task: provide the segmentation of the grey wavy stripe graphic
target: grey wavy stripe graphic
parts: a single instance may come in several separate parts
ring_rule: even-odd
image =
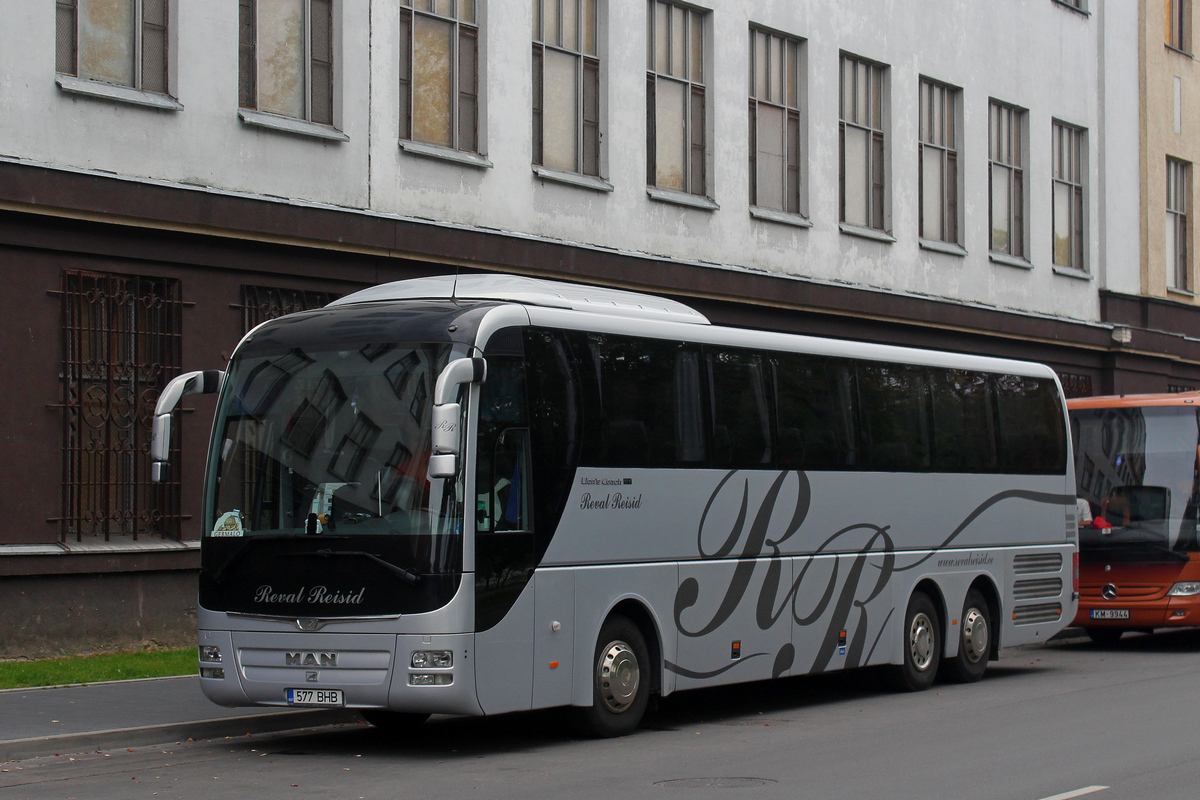
[[[702,679],[714,677],[722,674],[756,657],[768,655],[766,652],[759,652],[743,656],[739,659],[719,669],[713,671],[705,672],[694,671],[668,661],[664,661],[664,665],[666,669],[678,675],[689,678],[698,679]]]

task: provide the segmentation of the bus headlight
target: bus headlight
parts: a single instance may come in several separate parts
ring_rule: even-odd
[[[453,666],[453,658],[452,651],[446,650],[433,650],[431,651],[413,651],[411,659],[411,667],[417,669],[426,669],[435,668],[439,669],[450,668]]]
[[[1168,592],[1167,596],[1191,596],[1200,595],[1200,581],[1184,581],[1182,582],[1176,582]]]
[[[222,655],[219,647],[210,645],[201,645],[199,648],[199,662],[218,663],[222,662]]]

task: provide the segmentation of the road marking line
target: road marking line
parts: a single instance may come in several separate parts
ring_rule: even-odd
[[[1106,790],[1110,788],[1106,786],[1091,786],[1055,795],[1044,798],[1040,800],[1069,800],[1097,792]]]

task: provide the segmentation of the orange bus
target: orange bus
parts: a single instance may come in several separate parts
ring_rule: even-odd
[[[1071,399],[1068,405],[1075,457],[1080,537],[1080,599],[1074,625],[1082,626],[1092,640],[1102,643],[1116,642],[1125,631],[1174,626],[1200,626],[1200,541],[1197,510],[1200,505],[1200,391],[1168,394],[1127,395]]]

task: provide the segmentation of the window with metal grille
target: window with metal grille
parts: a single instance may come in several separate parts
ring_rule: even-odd
[[[478,52],[480,31],[476,16],[476,0],[401,0],[399,29],[400,60],[400,138],[469,152],[479,152],[478,131]]]
[[[1189,265],[1187,200],[1189,184],[1189,164],[1175,159],[1167,158],[1166,165],[1165,262],[1171,288],[1183,291],[1191,291],[1192,287]]]
[[[1086,271],[1085,225],[1086,207],[1085,203],[1086,139],[1084,129],[1054,120],[1052,130],[1053,212],[1053,264]]]
[[[1191,4],[1190,0],[1165,0],[1164,5],[1165,42],[1168,46],[1186,53],[1190,52],[1190,36],[1189,36]]]
[[[750,31],[749,103],[750,205],[801,215],[806,214],[802,194],[802,123],[801,118],[804,87],[801,74],[802,42],[796,38],[752,27]]]
[[[63,464],[61,537],[81,542],[93,538],[131,537],[151,534],[180,537],[179,483],[151,484],[149,444],[153,408],[162,389],[181,369],[181,307],[179,283],[175,280],[68,270],[62,274],[63,382]]]
[[[1167,389],[1168,393],[1182,393],[1195,391],[1195,387],[1191,385],[1169,384]]]
[[[341,294],[315,291],[244,285],[241,289],[241,302],[232,306],[243,310],[243,331],[247,332],[262,322],[295,312],[320,308],[339,298]]]
[[[56,0],[56,69],[57,73],[163,94],[168,93],[168,0]]]
[[[533,163],[554,169],[599,177],[600,167],[599,102],[600,63],[597,48],[598,30],[597,0],[534,0],[533,63]]]
[[[884,112],[885,66],[843,53],[841,58],[839,147],[840,151],[840,216],[842,222],[879,230],[887,230],[886,213],[885,117]]]
[[[961,90],[923,77],[920,81],[919,168],[919,226],[921,238],[959,244],[958,160],[959,142],[958,106]]]
[[[989,104],[989,212],[991,236],[990,251],[1023,258],[1027,253],[1025,227],[1025,159],[1027,110],[992,100]]]
[[[647,111],[647,185],[704,196],[708,191],[706,180],[706,117],[705,12],[662,0],[650,0],[648,20]]]
[[[239,103],[241,107],[327,125],[334,123],[333,99],[334,75],[333,52],[333,0],[239,0]]]
[[[1091,376],[1081,374],[1063,373],[1059,373],[1059,378],[1063,388],[1065,396],[1069,398],[1080,397],[1090,397],[1093,393]]]

